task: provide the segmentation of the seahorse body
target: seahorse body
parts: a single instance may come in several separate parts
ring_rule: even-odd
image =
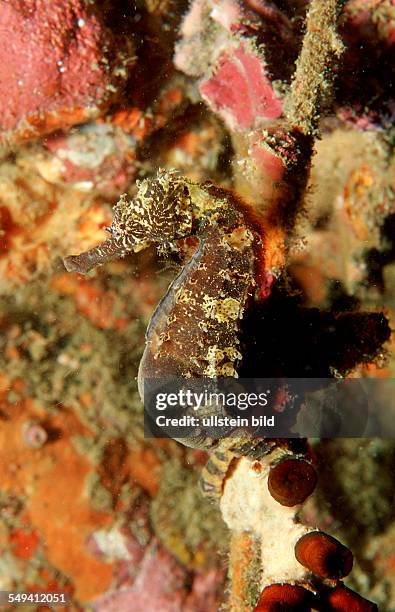
[[[252,297],[255,286],[254,254],[253,250],[254,236],[251,230],[244,224],[242,215],[231,209],[226,199],[211,198],[217,206],[216,214],[202,214],[199,224],[199,245],[195,254],[169,288],[165,299],[158,307],[148,331],[146,348],[140,366],[140,376],[159,376],[169,374],[186,377],[206,376],[212,378],[223,376],[236,377],[238,365],[242,357],[239,347],[239,325],[248,300]],[[211,196],[202,189],[203,197]],[[201,211],[195,210],[194,216]]]
[[[253,298],[260,261],[261,238],[255,227],[247,221],[247,212],[232,193],[210,185],[200,186],[189,182],[188,187],[192,209],[193,229],[199,240],[196,250],[179,275],[173,282],[154,313],[146,335],[146,347],[140,363],[138,379],[140,395],[144,396],[144,380],[170,377],[201,378],[237,377],[237,370],[242,358],[239,336],[240,323],[248,301]],[[239,439],[220,440],[209,438],[204,431],[200,430],[179,441],[189,446],[210,449],[226,445],[232,448],[238,445]]]
[[[156,178],[139,182],[137,196],[130,202],[124,195],[115,207],[113,221],[109,230],[111,237],[102,244],[78,256],[69,257],[64,260],[67,269],[84,273],[96,266],[132,251],[136,252],[154,243],[161,251],[174,250],[182,240],[195,235],[198,239],[198,245],[194,254],[171,285],[155,311],[147,332],[145,349],[140,365],[138,378],[140,395],[144,396],[144,382],[147,378],[182,377],[189,378],[206,377],[214,379],[222,377],[235,377],[242,358],[240,347],[240,323],[249,301],[253,300],[263,265],[262,228],[250,209],[230,191],[209,184],[197,184],[171,171],[160,170]],[[205,448],[214,448],[219,445],[219,440],[206,440],[200,436],[195,439],[180,440],[189,445]],[[221,441],[221,446],[230,449],[244,448],[248,437]],[[256,441],[252,445],[255,449],[260,446],[262,453],[269,452],[272,444]]]
[[[64,258],[66,269],[74,271],[85,272],[116,257],[123,256],[129,251],[138,251],[153,243],[163,250],[189,236],[198,236],[199,244],[196,252],[170,287],[165,297],[156,309],[147,334],[147,344],[140,368],[140,379],[146,376],[177,375],[185,377],[205,376],[214,378],[221,376],[237,377],[237,368],[242,356],[239,345],[239,325],[248,301],[253,297],[262,260],[261,228],[243,203],[231,192],[209,184],[199,185],[174,173],[161,170],[156,179],[141,181],[135,200],[129,201],[123,196],[114,209],[114,218],[110,228],[111,238],[82,255]]]

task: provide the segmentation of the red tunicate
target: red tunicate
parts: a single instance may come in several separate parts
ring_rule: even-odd
[[[378,612],[378,608],[376,604],[362,597],[355,592],[341,584],[336,587],[325,595],[322,602],[322,607],[318,608],[328,612]]]
[[[273,498],[282,505],[290,507],[304,502],[310,494],[314,491],[317,481],[316,471],[312,465],[303,459],[284,459],[271,469],[268,478],[268,485],[269,491]]]
[[[301,537],[295,545],[295,554],[296,558],[301,564],[312,572],[322,577],[332,579],[339,579],[349,574],[353,565],[353,556],[350,550],[344,546],[336,539],[320,531],[313,531]]]
[[[287,584],[274,584],[265,588],[262,593],[254,612],[280,612],[284,610],[291,612],[311,612],[314,597],[313,593],[300,586]]]

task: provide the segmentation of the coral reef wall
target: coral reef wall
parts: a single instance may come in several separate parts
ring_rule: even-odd
[[[200,495],[197,481],[209,455],[169,439],[147,440],[143,433],[143,410],[135,381],[151,314],[183,263],[178,257],[159,258],[153,247],[113,262],[85,276],[66,272],[61,257],[87,250],[102,241],[111,220],[111,209],[123,192],[134,198],[137,179],[155,178],[158,168],[175,169],[194,182],[211,181],[242,196],[262,218],[265,267],[260,283],[261,304],[243,320],[244,374],[252,376],[395,377],[394,343],[389,334],[395,323],[395,200],[394,111],[395,9],[391,0],[349,0],[343,5],[336,30],[329,28],[302,53],[309,2],[302,0],[208,0],[84,1],[0,0],[0,590],[67,592],[70,610],[154,612],[212,612],[229,609],[230,590],[245,597],[236,612],[252,612],[260,598],[260,563],[245,532],[230,544],[228,526],[233,487],[243,491],[245,460],[240,463],[219,507]],[[337,538],[354,551],[354,569],[345,584],[387,612],[395,611],[395,526],[394,497],[395,441],[388,439],[313,440],[312,449],[320,479],[314,494],[298,512],[298,519]],[[241,576],[247,557],[249,577]]]

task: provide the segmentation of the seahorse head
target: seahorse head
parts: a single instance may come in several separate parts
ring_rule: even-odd
[[[107,230],[112,234],[112,238],[126,250],[138,250],[152,243],[162,244],[169,243],[180,238],[190,235],[192,228],[192,207],[188,184],[185,178],[181,177],[174,171],[159,170],[155,180],[147,179],[137,182],[138,190],[136,195],[132,200],[126,195],[122,196],[114,208],[112,225]]]
[[[135,197],[131,200],[127,195],[123,195],[115,206],[112,224],[107,230],[111,233],[111,237],[95,247],[76,256],[72,255],[63,259],[65,267],[69,271],[85,274],[94,268],[118,257],[123,257],[128,251],[137,252],[147,247],[151,244],[156,244],[162,251],[171,246],[174,241],[192,234],[193,212],[190,191],[192,184],[188,179],[178,175],[176,171],[168,171],[160,169],[155,179],[148,179],[137,182],[138,191]]]

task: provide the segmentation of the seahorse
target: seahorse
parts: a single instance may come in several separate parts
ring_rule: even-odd
[[[94,267],[130,251],[136,252],[154,243],[162,252],[177,249],[177,241],[192,236],[198,237],[198,246],[193,256],[170,286],[165,297],[157,307],[148,329],[146,348],[140,365],[139,378],[142,382],[148,372],[151,377],[169,375],[185,377],[237,377],[237,368],[242,358],[240,350],[239,331],[240,321],[249,301],[253,299],[262,262],[262,250],[261,230],[257,220],[242,202],[231,192],[208,183],[199,185],[171,171],[160,170],[155,180],[145,180],[139,183],[137,197],[130,201],[123,195],[114,209],[114,218],[109,230],[111,236],[107,241],[82,255],[64,258],[67,270],[85,273]]]
[[[240,343],[240,324],[246,310],[257,296],[264,267],[263,231],[261,223],[251,208],[231,191],[210,183],[198,184],[172,171],[159,169],[156,178],[137,182],[137,196],[131,200],[123,195],[114,208],[113,221],[109,228],[110,238],[92,249],[77,256],[65,257],[64,263],[67,270],[86,273],[95,267],[131,252],[137,252],[154,244],[162,254],[179,250],[182,242],[191,237],[197,238],[196,250],[172,283],[153,314],[146,335],[146,346],[139,366],[138,381],[140,396],[144,399],[144,382],[147,378],[179,377],[190,378],[205,377],[215,379],[223,377],[237,377],[242,358]],[[179,440],[187,445],[208,450],[218,449],[224,474],[234,456],[247,454],[255,458],[271,452],[280,441],[258,439],[245,434],[220,440],[207,437],[202,430],[190,437]],[[209,460],[201,480],[203,493],[216,495],[219,485],[213,486],[211,476],[221,471]]]
[[[246,310],[258,296],[264,265],[262,226],[254,214],[233,192],[208,183],[198,184],[172,171],[159,170],[157,178],[140,181],[135,199],[123,196],[115,206],[109,239],[87,252],[64,258],[66,270],[83,273],[129,252],[137,252],[153,244],[163,253],[180,250],[183,242],[194,236],[197,243],[195,250],[158,305],[147,330],[145,350],[139,367],[138,382],[140,394],[144,402],[144,381],[148,378],[181,377],[187,379],[205,377],[214,381],[225,376],[236,380],[242,359],[241,322]],[[322,532],[304,527],[295,520],[298,506],[313,492],[317,480],[306,440],[261,439],[246,432],[238,432],[226,438],[215,439],[200,430],[180,441],[189,446],[210,450],[210,455],[201,477],[201,490],[207,496],[221,501],[221,510],[228,525],[235,534],[234,547],[239,548],[238,534],[245,518],[251,516],[253,523],[247,527],[254,534],[259,525],[274,525],[264,535],[261,552],[266,561],[281,540],[283,531],[290,538],[294,548],[277,555],[281,562],[276,571],[264,562],[260,580],[264,587],[255,612],[262,612],[275,609],[310,610],[324,603],[328,610],[358,609],[364,612],[374,612],[378,608],[343,585],[339,580],[352,570],[352,554],[340,542]],[[245,487],[247,482],[251,488],[244,491],[246,497],[253,495],[254,501],[239,518],[232,505],[230,513],[225,510],[236,486]],[[259,517],[250,511],[250,506],[254,508],[260,499]],[[269,549],[265,550],[266,538],[270,538]]]

